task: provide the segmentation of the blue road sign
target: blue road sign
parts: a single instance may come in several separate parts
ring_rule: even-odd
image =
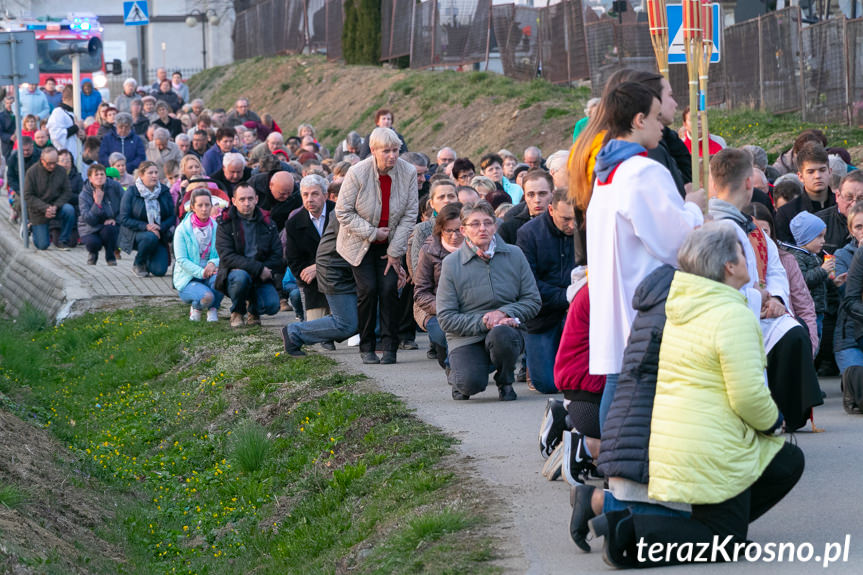
[[[147,0],[136,0],[124,2],[123,4],[124,24],[127,26],[145,25],[149,23],[148,6]]]
[[[686,64],[686,59],[683,28],[683,16],[682,5],[678,4],[670,4],[666,6],[668,27],[669,47],[669,64]],[[714,48],[711,59],[711,63],[716,63],[720,62],[722,37],[721,34],[721,11],[718,3],[712,4],[713,12],[713,28]]]

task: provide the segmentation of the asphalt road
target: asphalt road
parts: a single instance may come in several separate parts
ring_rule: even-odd
[[[426,359],[427,340],[419,335],[420,351],[399,352],[397,365],[362,366],[357,349],[339,344],[331,356],[351,370],[368,375],[384,390],[400,396],[423,419],[460,439],[459,450],[507,506],[502,534],[512,540],[502,564],[508,572],[533,574],[604,573],[611,571],[602,561],[600,540],[593,543],[593,553],[585,554],[576,548],[567,534],[570,516],[566,481],[549,482],[542,477],[537,435],[546,397],[517,384],[518,401],[499,402],[493,381],[486,392],[467,401],[453,402],[444,374],[435,361]],[[849,416],[842,410],[838,378],[821,382],[828,395],[824,405],[816,410],[816,422],[826,433],[798,433],[793,436],[806,455],[806,469],[800,482],[784,501],[750,527],[749,538],[760,543],[776,542],[811,543],[814,549],[812,562],[765,562],[668,567],[676,573],[780,573],[785,574],[836,573],[863,573],[863,416]],[[823,557],[826,542],[844,543],[849,534],[848,562],[839,561],[824,568],[813,557]]]

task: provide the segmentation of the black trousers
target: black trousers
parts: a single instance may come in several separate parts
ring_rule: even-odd
[[[642,552],[638,567],[651,567],[683,563],[675,550],[670,557],[666,555],[659,561],[650,561],[646,550],[653,543],[678,543],[711,543],[716,535],[720,545],[730,534],[732,541],[725,548],[731,555],[733,542],[746,542],[749,524],[763,515],[789,493],[801,476],[804,468],[804,453],[795,445],[785,443],[780,451],[775,455],[762,474],[750,487],[738,495],[720,503],[707,505],[693,505],[691,518],[640,514],[632,516],[636,543],[642,540],[647,545]],[[716,558],[721,561],[725,558],[719,553]]]
[[[357,290],[360,345],[360,352],[374,352],[376,347],[375,330],[378,311],[380,311],[380,327],[383,351],[396,351],[399,343],[399,328],[400,312],[398,290],[398,273],[392,269],[385,275],[387,248],[386,244],[373,244],[358,266],[352,268]]]
[[[416,322],[413,314],[414,292],[414,284],[408,283],[401,291],[399,298],[399,315],[399,336],[401,341],[415,341],[416,337]],[[404,260],[402,265],[405,266]]]
[[[495,371],[494,380],[497,386],[512,385],[515,380],[514,372],[517,359],[524,349],[522,330],[507,326],[496,326],[487,333],[484,340],[457,348],[449,352],[450,369],[449,382],[453,387],[465,395],[470,396],[484,391],[488,385],[489,373]]]
[[[796,326],[790,330],[776,343],[767,356],[767,368],[768,384],[773,398],[785,418],[786,430],[793,431],[805,425],[812,407],[823,404],[820,387],[812,358],[811,345],[808,332],[802,327]]]

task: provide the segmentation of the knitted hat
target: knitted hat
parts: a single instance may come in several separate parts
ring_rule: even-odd
[[[790,229],[797,246],[801,247],[809,243],[817,237],[822,231],[826,229],[826,224],[818,217],[806,211],[800,213],[791,220],[790,225]]]

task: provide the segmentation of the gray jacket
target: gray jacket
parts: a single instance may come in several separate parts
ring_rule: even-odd
[[[440,326],[446,333],[449,350],[484,340],[488,330],[481,319],[485,313],[496,310],[504,312],[507,316],[517,318],[523,323],[535,317],[541,308],[541,299],[530,267],[524,255],[518,247],[497,240],[494,254],[489,263],[481,260],[465,243],[456,251],[443,259],[436,297],[437,316]]]

